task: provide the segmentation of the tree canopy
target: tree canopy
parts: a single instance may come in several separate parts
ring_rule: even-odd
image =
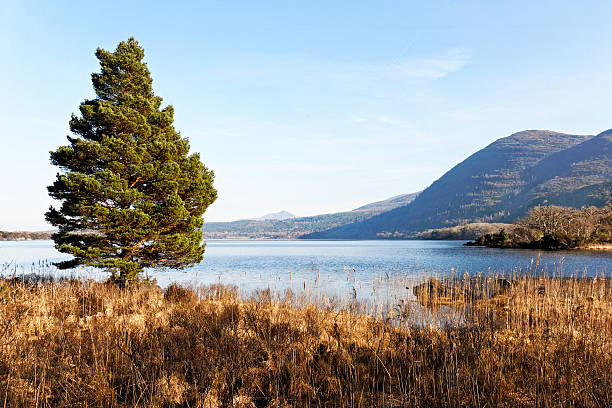
[[[59,230],[53,236],[57,250],[74,256],[72,260],[59,263],[60,269],[82,265],[104,268],[112,272],[112,276],[124,282],[132,279],[146,267],[160,267],[179,268],[200,262],[203,258],[202,229],[204,212],[216,198],[217,193],[213,185],[214,174],[201,163],[199,154],[189,154],[190,144],[173,127],[173,106],[161,107],[162,98],[153,94],[151,74],[143,61],[144,49],[131,37],[127,42],[121,42],[113,53],[99,48],[95,54],[101,64],[101,71],[91,75],[96,98],[80,103],[80,115],[72,115],[69,125],[74,136],[68,136],[69,144],[51,152],[51,162],[62,170],[48,189],[50,196],[62,203],[58,208],[50,207],[45,218]]]

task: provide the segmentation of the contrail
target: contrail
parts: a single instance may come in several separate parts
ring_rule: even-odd
[[[406,53],[413,45],[416,41],[416,37],[415,37],[408,43],[390,64],[385,68],[384,72],[387,73],[391,67],[395,65]]]

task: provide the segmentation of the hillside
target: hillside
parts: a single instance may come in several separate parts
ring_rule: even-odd
[[[255,220],[263,221],[266,220],[284,220],[288,219],[297,218],[295,215],[285,210],[274,213],[264,214],[266,215],[256,218]]]
[[[362,206],[355,209],[354,212],[359,211],[378,211],[382,212],[390,210],[401,206],[406,205],[413,201],[420,192],[416,192],[418,193],[413,193],[398,195],[385,200],[379,201]]]
[[[426,230],[480,222],[508,222],[525,215],[528,209],[535,204],[550,202],[560,205],[602,205],[609,199],[610,183],[612,179],[612,130],[596,136],[573,135],[549,131],[528,130],[500,139],[472,155],[454,167],[420,194],[412,203],[366,219],[320,232],[308,234],[303,238],[346,239],[361,239],[383,237],[405,238]]]
[[[533,206],[541,204],[551,204],[578,207],[585,205],[603,206],[612,196],[610,192],[612,182],[612,130],[609,130],[568,149],[553,154],[540,161],[536,166],[525,171],[524,178],[530,180],[529,185],[519,194],[507,203],[508,208],[520,208],[520,212],[525,212]]]
[[[363,220],[385,211],[410,203],[419,193],[412,193],[393,197],[386,200],[370,203],[350,211],[305,217],[283,219],[279,220],[269,219],[241,220],[230,222],[208,222],[203,225],[204,239],[228,239],[232,238],[241,239],[293,239],[314,232],[327,230],[334,227]]]

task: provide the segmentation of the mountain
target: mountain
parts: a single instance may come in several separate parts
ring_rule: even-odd
[[[269,219],[270,215],[253,220],[241,220],[230,222],[208,222],[204,224],[203,230],[205,239],[227,239],[231,238],[240,239],[293,239],[309,233],[327,230],[337,226],[352,223],[366,219],[380,213],[410,203],[419,193],[412,193],[393,197],[383,201],[367,204],[351,211],[318,215],[306,217],[279,219]],[[282,212],[290,215],[290,213]]]
[[[612,179],[612,129],[596,136],[574,135],[542,130],[527,130],[498,140],[459,163],[427,188],[411,203],[360,221],[305,235],[303,238],[332,239],[360,239],[390,237],[404,238],[429,229],[441,228],[477,222],[509,222],[524,215],[533,205],[544,204],[570,205],[579,207],[585,205],[602,205],[609,201],[610,183]]]
[[[538,205],[555,205],[579,208],[583,206],[591,206],[602,207],[610,203],[612,195],[612,181],[590,185],[575,190],[559,193],[547,195],[540,199],[535,199],[529,202],[528,208]]]
[[[254,219],[257,220],[261,221],[270,220],[284,220],[288,219],[297,218],[295,215],[287,211],[283,211],[285,210],[279,212],[267,214],[261,217]]]
[[[392,197],[388,199],[364,205],[352,211],[378,211],[382,212],[390,210],[401,206],[406,205],[413,201],[420,192],[404,194]]]
[[[605,199],[609,199],[612,195],[606,194],[612,181],[612,130],[608,130],[575,146],[548,156],[527,171],[523,178],[532,180],[527,188],[507,203],[511,207],[532,207],[539,204],[550,204],[565,205],[577,207],[584,205],[605,205]]]

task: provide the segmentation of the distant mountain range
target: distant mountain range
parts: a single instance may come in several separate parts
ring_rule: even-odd
[[[310,233],[327,230],[337,226],[356,222],[410,203],[419,193],[412,193],[396,196],[385,200],[367,204],[351,211],[318,215],[307,217],[296,217],[285,211],[266,215],[257,219],[249,219],[230,222],[205,222],[203,229],[205,239],[228,239],[232,238],[243,239],[290,239],[297,238]],[[273,217],[284,217],[279,219]]]
[[[288,219],[297,218],[295,215],[287,211],[283,211],[285,210],[279,212],[267,214],[263,216],[253,219],[256,220],[260,221],[273,220],[284,220]]]
[[[612,200],[612,129],[595,136],[573,135],[541,130],[528,130],[500,139],[472,155],[454,167],[424,190],[414,201],[376,215],[325,230],[306,234],[301,238],[320,239],[343,239],[406,238],[429,229],[441,228],[478,222],[510,222],[525,215],[530,208],[539,204],[551,204],[577,207],[593,205],[602,207]]]

